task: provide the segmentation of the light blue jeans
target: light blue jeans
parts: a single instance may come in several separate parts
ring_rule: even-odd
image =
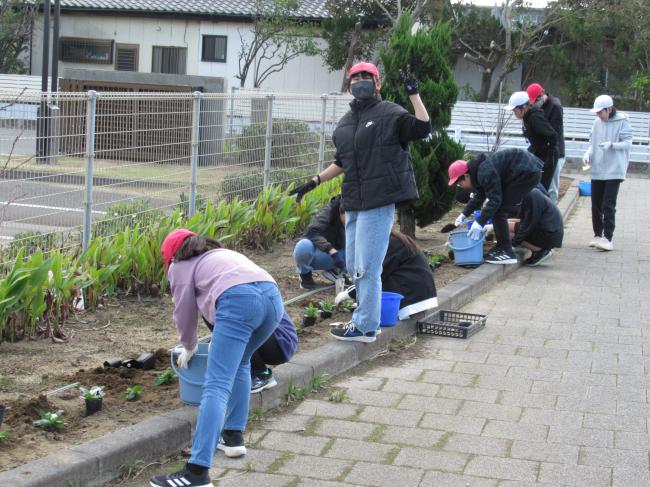
[[[565,158],[563,157],[558,159],[554,173],[548,192],[550,199],[557,205],[559,194],[559,185],[560,175],[565,162]]]
[[[190,463],[209,468],[221,433],[222,429],[244,431],[248,416],[251,385],[250,366],[251,355],[270,337],[283,315],[283,305],[280,293],[275,283],[269,282],[257,282],[233,286],[220,295],[217,301],[216,318],[211,340],[206,373],[193,443]]]
[[[382,264],[389,244],[390,234],[393,225],[395,205],[391,204],[369,210],[359,211],[346,211],[346,265],[356,287],[357,307],[352,316],[352,321],[359,330],[363,332],[375,331],[380,327],[381,299],[382,286],[381,282]]]
[[[296,269],[299,274],[305,274],[314,270],[331,270],[335,268],[334,260],[329,254],[316,248],[312,241],[308,239],[300,239],[294,248],[293,254],[296,265]],[[337,249],[343,259],[345,259],[345,249]]]

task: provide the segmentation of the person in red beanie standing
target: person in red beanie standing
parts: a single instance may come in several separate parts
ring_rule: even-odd
[[[250,359],[252,354],[270,337],[285,312],[277,284],[272,277],[242,254],[222,248],[218,241],[198,235],[186,229],[179,229],[171,232],[164,240],[161,249],[175,306],[173,316],[182,346],[177,359],[178,367],[186,367],[197,350],[197,318],[202,315],[213,327],[202,395],[190,459],[183,469],[172,474],[155,476],[149,480],[152,487],[182,486],[187,487],[212,487],[209,470],[216,449],[245,454],[243,435],[247,420],[251,387]]]
[[[342,194],[345,210],[346,269],[353,279],[357,293],[357,307],[350,322],[332,328],[331,333],[335,339],[368,343],[375,341],[380,324],[382,263],[388,247],[396,204],[415,200],[419,197],[408,146],[409,142],[426,137],[432,131],[429,116],[419,95],[419,83],[410,71],[410,66],[400,73],[405,90],[414,109],[414,115],[395,103],[380,100],[381,78],[378,68],[372,63],[361,62],[352,66],[348,72],[349,90],[355,99],[350,103],[351,110],[342,117],[332,135],[336,151],[334,163],[308,182],[296,188],[292,193],[297,195],[297,201],[319,184],[343,173]]]

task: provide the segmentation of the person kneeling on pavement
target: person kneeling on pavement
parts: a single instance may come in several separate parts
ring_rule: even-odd
[[[312,270],[324,270],[323,276],[333,282],[339,275],[345,271],[345,214],[342,204],[341,195],[337,195],[313,217],[302,239],[296,243],[293,254],[297,270],[300,276],[300,288],[310,290],[316,288],[316,283],[313,278]]]
[[[454,222],[457,227],[463,224],[472,212],[483,207],[480,214],[468,232],[469,239],[480,240],[487,222],[492,217],[496,241],[496,245],[488,254],[486,262],[493,264],[516,264],[517,260],[511,245],[507,219],[518,214],[518,208],[524,196],[540,183],[542,174],[543,162],[532,153],[519,149],[505,149],[489,155],[480,154],[470,161],[458,160],[452,163],[448,169],[450,187],[457,183],[461,188],[474,191],[474,195]]]
[[[532,251],[531,255],[524,263],[530,266],[536,266],[541,264],[553,255],[553,248],[561,248],[563,239],[563,219],[559,210],[549,197],[542,193],[539,189],[535,188],[523,198],[520,211],[520,219],[508,219],[509,228],[513,246],[522,246]]]
[[[382,286],[382,291],[394,292],[405,296],[400,303],[401,308],[430,299],[437,296],[433,272],[425,256],[413,239],[393,229],[390,235],[389,245],[383,261],[381,278]],[[337,295],[335,301],[336,305],[347,299],[356,300],[356,286],[351,286]]]

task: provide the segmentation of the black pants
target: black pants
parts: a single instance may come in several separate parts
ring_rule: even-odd
[[[255,375],[265,370],[267,365],[278,365],[287,362],[287,360],[274,335],[271,335],[267,341],[259,348],[255,351],[251,357],[251,374]]]
[[[502,202],[500,207],[493,216],[493,226],[498,248],[504,250],[511,251],[512,247],[510,239],[508,223],[508,218],[516,216],[519,212],[519,208],[524,196],[530,192],[533,188],[539,184],[542,176],[541,172],[524,173],[505,187],[502,187]]]
[[[603,236],[611,241],[612,239],[615,227],[615,218],[617,197],[620,185],[623,180],[591,180],[591,187],[592,225],[595,236]]]

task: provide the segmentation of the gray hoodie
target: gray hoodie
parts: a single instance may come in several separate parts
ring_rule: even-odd
[[[624,180],[629,162],[629,154],[633,137],[633,133],[626,113],[618,112],[606,122],[602,122],[599,118],[595,119],[591,130],[590,145],[584,157],[591,165],[590,171],[592,180]],[[612,142],[612,146],[606,150],[599,146],[604,142]]]

